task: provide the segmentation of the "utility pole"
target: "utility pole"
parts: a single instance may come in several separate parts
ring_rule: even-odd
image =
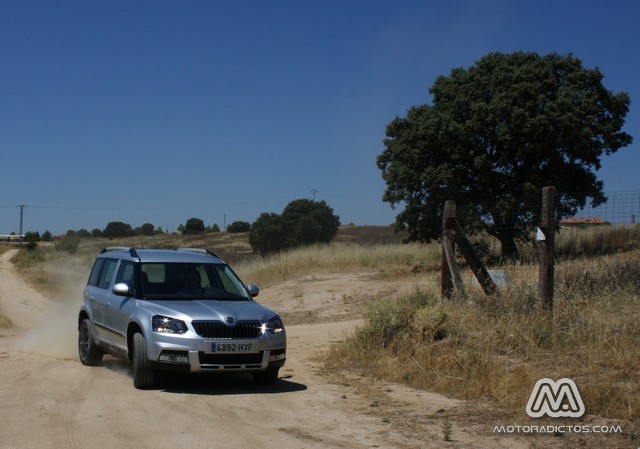
[[[24,207],[26,207],[27,206],[23,204],[18,206],[19,208],[20,206],[20,217],[19,236],[19,240],[22,244],[23,238],[23,225]]]
[[[309,192],[312,193],[312,201],[315,201],[315,197],[318,192],[318,190],[317,189],[313,189]]]

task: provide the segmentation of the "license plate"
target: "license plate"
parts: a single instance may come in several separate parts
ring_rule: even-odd
[[[211,343],[211,353],[252,353],[256,352],[254,349],[254,343],[250,342],[235,342],[231,343]]]

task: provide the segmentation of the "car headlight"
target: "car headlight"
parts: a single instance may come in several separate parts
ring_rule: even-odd
[[[177,334],[182,334],[186,333],[188,329],[185,322],[181,320],[169,317],[159,315],[155,315],[152,319],[152,323],[153,331],[162,333]]]
[[[267,331],[272,334],[278,334],[284,332],[284,325],[281,319],[277,314],[267,322],[262,324],[262,334],[266,333]]]

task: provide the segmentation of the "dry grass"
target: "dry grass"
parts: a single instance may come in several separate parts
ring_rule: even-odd
[[[561,229],[556,240],[556,255],[563,258],[570,258],[599,255],[613,254],[639,248],[640,246],[640,225],[617,225],[615,226],[595,226],[583,228],[565,228]]]
[[[14,325],[10,318],[5,315],[1,309],[0,310],[0,328],[10,328]],[[11,246],[12,245],[7,245],[3,244],[1,245],[0,246],[0,255],[4,254]]]
[[[513,287],[488,298],[475,291],[464,301],[443,301],[435,291],[419,291],[409,297],[378,302],[370,308],[366,324],[352,338],[333,348],[329,359],[345,368],[357,366],[374,376],[467,399],[488,399],[520,415],[536,381],[543,377],[557,378],[568,377],[576,381],[590,413],[610,418],[637,419],[640,415],[640,373],[637,362],[640,358],[640,329],[637,324],[640,318],[640,267],[637,261],[627,262],[624,257],[566,262],[558,265],[555,305],[551,314],[538,308],[535,283],[531,282],[531,272],[538,268],[517,266],[507,268],[513,280]]]
[[[13,327],[13,322],[6,316],[0,310],[0,328],[9,328]]]
[[[94,261],[97,250],[90,245],[73,254],[63,251],[58,251],[52,246],[44,246],[32,251],[22,250],[12,261],[24,278],[44,295],[50,298],[63,299],[75,296],[81,298],[82,289],[86,283],[89,271]]]
[[[241,277],[252,280],[263,285],[269,285],[289,279],[315,273],[373,272],[385,276],[395,277],[423,271],[432,271],[439,270],[440,256],[438,248],[434,245],[429,247],[417,244],[404,245],[376,244],[363,245],[334,243],[330,245],[321,245],[302,248],[263,259],[255,259],[241,263],[235,267]]]

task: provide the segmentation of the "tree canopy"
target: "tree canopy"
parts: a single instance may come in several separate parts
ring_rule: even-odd
[[[192,217],[187,220],[183,231],[184,234],[200,234],[205,232],[205,225],[203,220],[199,218]]]
[[[234,222],[228,225],[227,228],[227,232],[232,233],[237,233],[248,232],[250,229],[250,224],[249,222],[241,221],[234,221]]]
[[[251,227],[249,237],[249,242],[255,252],[259,253],[262,257],[272,253],[278,253],[284,248],[285,232],[283,225],[282,218],[279,214],[266,212],[261,214]]]
[[[144,223],[144,224],[139,227],[139,228],[135,230],[140,235],[146,236],[150,236],[154,235],[156,230],[154,225],[150,223]]]
[[[328,243],[336,236],[340,222],[339,217],[333,214],[333,209],[323,201],[318,202],[306,199],[299,199],[291,202],[287,205],[281,215],[273,213],[263,213],[251,226],[249,237],[249,241],[254,250],[264,256],[285,249],[317,243]]]
[[[329,243],[336,235],[340,222],[339,217],[333,214],[333,209],[327,205],[326,201],[314,201],[306,199],[299,199],[291,202],[286,206],[282,214],[283,223],[286,231],[285,247],[292,247],[317,243]]]
[[[134,235],[131,225],[123,222],[116,221],[112,222],[109,222],[105,228],[102,232],[102,236],[110,238],[125,237]]]
[[[558,218],[574,215],[589,199],[594,207],[606,201],[603,191],[603,182],[597,179],[595,172],[601,168],[601,158],[631,143],[632,137],[621,130],[630,104],[630,97],[624,92],[615,94],[603,87],[601,70],[585,68],[578,58],[553,53],[545,56],[534,53],[517,52],[510,54],[494,53],[486,55],[468,69],[456,68],[447,76],[439,76],[430,89],[433,103],[411,107],[405,117],[397,117],[387,126],[384,151],[376,159],[387,187],[383,199],[394,207],[402,203],[406,208],[396,216],[396,229],[409,231],[410,239],[426,241],[440,236],[443,206],[446,200],[455,200],[464,206],[470,222],[477,229],[482,228],[501,241],[503,256],[512,257],[517,255],[516,241],[529,235],[530,226],[538,220],[537,202],[529,200],[538,197],[541,187],[555,185],[558,193]]]

